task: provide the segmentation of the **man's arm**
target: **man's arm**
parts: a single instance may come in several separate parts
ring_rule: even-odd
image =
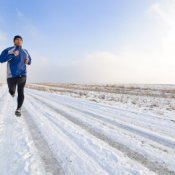
[[[4,49],[6,50],[3,50],[0,56],[0,62],[3,63],[8,61],[14,58],[15,56],[15,54],[11,52],[10,54],[8,49]]]
[[[28,58],[26,61],[26,64],[30,65],[31,64],[31,60],[32,60],[30,55],[26,49],[25,50],[27,54]]]

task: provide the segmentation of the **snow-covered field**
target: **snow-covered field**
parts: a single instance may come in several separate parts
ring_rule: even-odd
[[[174,103],[173,88],[168,88],[168,93],[165,93],[160,99],[159,95],[154,95],[152,90],[148,96],[142,94],[118,93],[91,91],[93,98],[88,98],[86,94],[83,98],[74,98],[76,89],[69,88],[69,92],[62,87],[53,87],[62,90],[58,92],[42,85],[31,85],[33,89],[25,88],[25,100],[22,112],[22,117],[18,118],[14,116],[14,111],[16,107],[16,95],[13,99],[8,93],[7,86],[3,84],[0,88],[0,175],[57,175],[61,174],[70,175],[137,175],[141,174],[148,175],[156,174],[163,175],[175,174],[175,122]],[[158,109],[151,110],[157,106],[153,106],[150,110],[143,98],[147,99],[152,105],[154,102],[163,113],[158,113]],[[116,99],[118,94],[118,100],[114,99],[111,103],[107,98],[106,93],[110,97],[112,93]],[[129,100],[125,103],[119,100],[120,95],[124,95],[123,99]],[[90,92],[90,90],[85,90],[79,89],[77,94],[81,94],[82,91]],[[100,93],[105,95],[105,98],[96,98]],[[170,110],[165,111],[164,105],[166,102]],[[133,106],[129,101],[133,101],[136,97],[138,98]],[[36,90],[40,86],[39,89],[45,88],[49,92]],[[141,103],[139,108],[139,102]]]
[[[103,85],[93,85],[79,84],[57,83],[40,83],[38,84],[32,84],[26,85],[30,88],[47,91],[48,92],[52,92],[60,94],[68,95],[73,97],[87,99],[91,101],[94,101],[98,103],[103,103],[108,104],[119,107],[123,109],[144,113],[148,113],[152,115],[156,115],[163,116],[167,118],[170,118],[175,121],[175,85],[151,85],[133,84],[107,85],[109,84]]]

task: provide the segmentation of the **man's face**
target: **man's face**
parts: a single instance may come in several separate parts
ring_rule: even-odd
[[[18,39],[15,39],[14,44],[17,46],[22,46],[23,42],[24,41],[20,38],[16,38]]]

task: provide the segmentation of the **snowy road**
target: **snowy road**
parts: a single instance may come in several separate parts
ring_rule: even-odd
[[[57,175],[61,174],[70,175],[119,175],[132,174],[134,175],[143,174],[147,175],[156,174],[164,175],[175,174],[175,124],[174,120],[168,119],[158,116],[153,116],[120,109],[113,106],[101,104],[82,99],[29,89],[25,89],[25,100],[22,112],[23,114],[21,118],[14,117],[14,112],[16,105],[16,96],[14,99],[8,94],[6,85],[0,88],[0,175],[50,175],[52,174]]]

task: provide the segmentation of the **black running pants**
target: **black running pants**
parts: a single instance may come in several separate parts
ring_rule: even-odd
[[[9,90],[9,93],[12,95],[14,95],[16,90],[16,85],[17,87],[18,94],[17,101],[17,110],[19,107],[20,109],[22,105],[24,100],[24,89],[26,81],[26,76],[20,76],[22,77],[17,77],[7,78],[7,82]]]

